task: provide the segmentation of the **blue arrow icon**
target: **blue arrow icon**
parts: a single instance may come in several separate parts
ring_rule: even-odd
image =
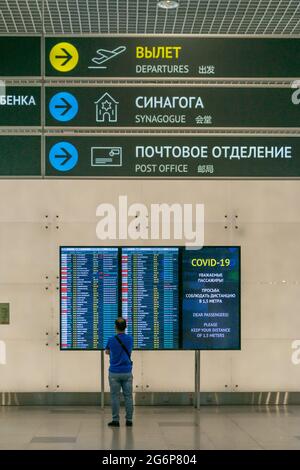
[[[51,98],[49,106],[49,110],[53,118],[57,120],[62,122],[66,122],[71,120],[77,115],[78,111],[78,103],[76,98],[71,94],[67,92],[59,92]]]
[[[56,144],[52,147],[49,153],[49,161],[53,168],[59,171],[65,172],[70,170],[74,168],[78,161],[78,152],[74,145],[73,145],[68,142],[63,141]]]

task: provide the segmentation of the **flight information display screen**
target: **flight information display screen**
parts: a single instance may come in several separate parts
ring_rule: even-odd
[[[205,246],[200,249],[190,249],[183,247],[155,247],[60,247],[60,346],[61,350],[101,350],[105,348],[109,337],[115,335],[115,319],[122,315],[127,321],[127,333],[133,336],[133,349],[138,350],[233,350],[240,349],[240,246]]]
[[[122,248],[122,315],[127,321],[127,332],[133,336],[134,349],[154,350],[159,349],[179,349],[179,248],[138,247],[140,248]]]
[[[231,350],[240,349],[240,247],[221,247],[211,246],[196,250],[184,249],[183,254],[183,266],[182,271],[183,275],[182,328],[182,349],[193,349],[209,350],[226,349]]]
[[[114,322],[118,314],[118,248],[102,247],[60,247],[60,293],[61,349],[68,350],[97,350],[105,348],[108,337],[114,335]]]

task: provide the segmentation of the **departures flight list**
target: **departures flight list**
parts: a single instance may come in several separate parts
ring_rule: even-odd
[[[178,274],[178,248],[123,248],[122,253],[122,314],[127,320],[129,334],[133,335],[135,349],[178,349],[179,345],[178,329],[179,323]]]
[[[118,248],[82,248],[62,247],[61,253],[61,349],[103,349],[106,344],[108,337],[114,335],[114,322],[118,314]]]

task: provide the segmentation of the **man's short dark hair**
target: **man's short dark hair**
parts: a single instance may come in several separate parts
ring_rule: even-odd
[[[126,325],[126,320],[123,318],[117,318],[115,321],[115,325],[118,330],[121,331],[125,331],[127,324]]]

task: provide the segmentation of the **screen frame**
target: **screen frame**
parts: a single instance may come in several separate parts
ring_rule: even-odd
[[[195,348],[191,349],[182,347],[183,343],[183,279],[182,274],[183,256],[184,250],[190,248],[183,245],[156,245],[152,246],[138,245],[119,246],[113,245],[60,245],[59,248],[59,324],[59,347],[60,351],[68,352],[79,351],[91,351],[98,352],[105,351],[105,348],[93,349],[95,348],[62,348],[61,343],[62,314],[61,311],[61,258],[62,250],[67,248],[90,249],[105,249],[110,248],[118,250],[118,304],[117,308],[118,314],[118,318],[122,317],[122,296],[121,292],[122,278],[122,249],[139,248],[157,249],[168,248],[178,249],[178,338],[179,348],[133,348],[133,351],[162,351],[166,352],[171,351],[221,351],[241,351],[241,245],[205,245],[200,248],[191,248],[192,250],[197,251],[204,248],[235,248],[238,250],[239,268],[239,277],[238,288],[239,300],[238,304],[239,308],[238,316],[239,320],[238,343],[238,348]]]
[[[91,351],[98,352],[105,351],[105,348],[101,348],[97,349],[93,348],[62,348],[61,338],[62,326],[62,315],[61,308],[62,304],[61,300],[61,258],[62,250],[67,248],[82,249],[106,249],[108,248],[117,249],[118,263],[118,288],[117,286],[118,292],[117,294],[118,300],[117,310],[119,319],[120,315],[120,307],[121,303],[120,298],[120,286],[121,280],[120,273],[121,275],[120,266],[120,251],[119,246],[114,246],[106,245],[108,246],[84,245],[60,245],[59,248],[59,312],[60,318],[59,323],[60,327],[59,334],[59,347],[60,351],[67,352],[67,351],[71,352],[78,351]]]
[[[236,248],[238,251],[239,267],[238,274],[239,274],[238,291],[239,298],[238,305],[238,310],[239,308],[238,315],[239,324],[238,331],[238,347],[234,348],[182,348],[178,350],[183,351],[241,351],[241,245],[205,245],[200,249],[205,248]],[[183,315],[183,297],[181,297],[181,301],[182,315]],[[183,292],[183,282],[181,288]],[[183,316],[182,317],[182,327],[183,325]],[[188,247],[182,247],[185,249]]]
[[[133,351],[181,351],[183,350],[180,346],[182,342],[182,330],[180,327],[182,323],[182,305],[181,296],[182,264],[182,254],[184,246],[175,245],[171,246],[170,245],[164,246],[160,245],[146,246],[139,246],[136,245],[132,246],[120,246],[120,252],[122,256],[122,249],[131,249],[133,248],[154,250],[157,249],[178,249],[178,290],[177,288],[178,296],[178,340],[179,348],[133,348]],[[122,299],[120,294],[119,296],[119,300],[121,304],[121,313],[122,311]]]

